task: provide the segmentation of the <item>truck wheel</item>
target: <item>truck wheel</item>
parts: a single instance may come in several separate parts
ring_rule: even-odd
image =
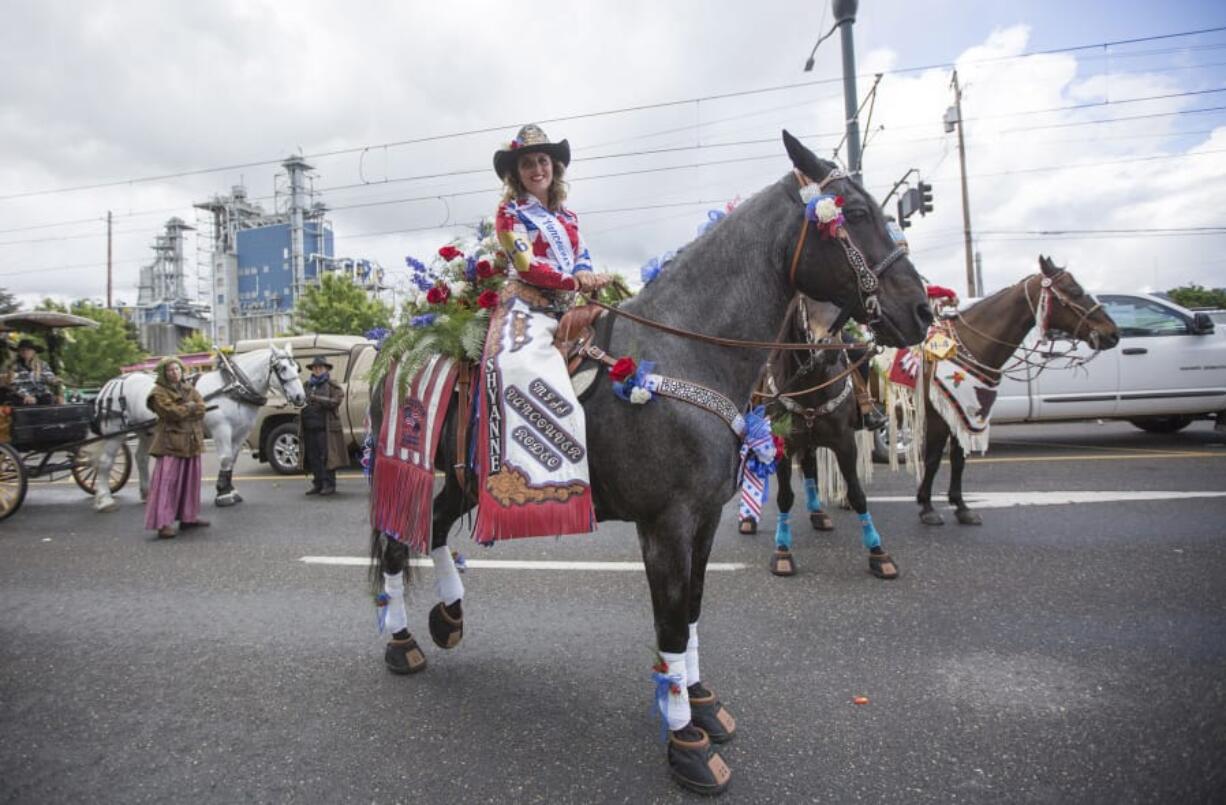
[[[296,422],[285,422],[273,428],[266,437],[263,452],[273,470],[279,474],[286,475],[298,474],[300,470],[301,445],[298,433],[298,427]]]
[[[1168,434],[1177,432],[1185,428],[1192,423],[1193,418],[1189,416],[1170,415],[1172,416],[1160,416],[1137,418],[1129,420],[1134,426],[1147,432],[1161,434]]]
[[[882,428],[873,432],[873,442],[872,459],[875,464],[889,464],[888,428]],[[899,427],[896,448],[899,464],[905,464],[907,451],[914,437],[910,428]],[[883,410],[878,404],[878,411]]]

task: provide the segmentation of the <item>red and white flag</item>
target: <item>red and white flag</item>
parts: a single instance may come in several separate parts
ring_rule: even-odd
[[[917,350],[909,348],[902,348],[897,350],[895,358],[888,373],[887,378],[890,382],[914,389],[918,380],[920,368],[920,357]]]

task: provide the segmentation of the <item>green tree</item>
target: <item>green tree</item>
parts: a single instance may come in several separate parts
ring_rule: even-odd
[[[182,339],[179,344],[178,348],[179,354],[196,353],[210,351],[213,345],[211,340],[206,333],[199,331],[194,331],[188,336]]]
[[[392,311],[389,306],[371,297],[349,278],[339,274],[324,274],[320,285],[309,287],[298,301],[296,313],[296,328],[299,332],[359,335],[377,327],[390,327]]]
[[[121,367],[142,360],[146,354],[141,348],[131,324],[118,313],[87,301],[77,301],[71,307],[71,313],[98,321],[98,328],[75,328],[64,331],[65,342],[60,350],[65,379],[79,386],[97,386],[118,375]]]
[[[21,305],[11,293],[4,289],[0,288],[0,315],[19,311]]]
[[[1170,289],[1167,293],[1171,300],[1178,304],[1188,308],[1226,308],[1226,289],[1207,289],[1197,284],[1191,284]]]

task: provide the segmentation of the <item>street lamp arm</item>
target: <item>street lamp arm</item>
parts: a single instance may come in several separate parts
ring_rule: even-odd
[[[817,50],[821,43],[830,37],[839,27],[839,22],[835,22],[829,31],[818,39],[813,47],[804,67],[804,72],[811,72],[815,63],[815,55]]]

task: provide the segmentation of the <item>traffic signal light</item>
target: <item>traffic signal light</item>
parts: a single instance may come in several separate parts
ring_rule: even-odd
[[[903,198],[905,198],[905,194],[897,201],[897,221],[900,228],[904,229],[909,227],[913,224],[908,220],[909,211],[905,212]]]
[[[919,205],[918,209],[921,215],[925,215],[933,210],[933,194],[931,185],[922,181],[918,181],[916,188],[919,198]]]

